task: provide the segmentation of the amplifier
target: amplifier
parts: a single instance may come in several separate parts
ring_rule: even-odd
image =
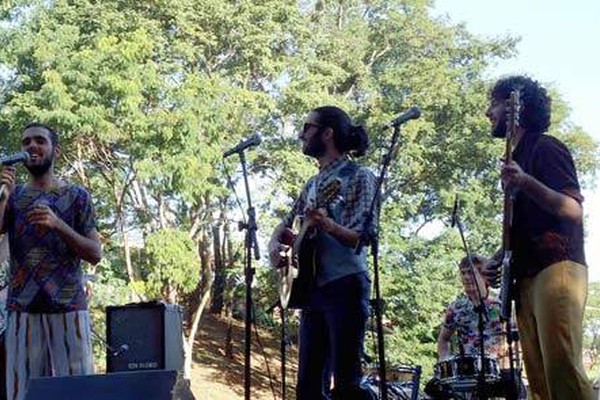
[[[183,370],[184,356],[182,330],[182,309],[177,305],[172,305],[159,302],[150,302],[148,303],[135,303],[122,306],[110,306],[106,308],[107,366],[107,372],[146,370]]]
[[[174,387],[177,379],[177,371],[147,371],[127,372],[102,375],[87,375],[77,376],[30,378],[24,400],[78,400],[82,399],[93,400],[172,400]]]

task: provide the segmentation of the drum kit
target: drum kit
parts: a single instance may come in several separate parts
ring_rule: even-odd
[[[507,398],[506,389],[509,383],[508,370],[501,370],[497,358],[490,356],[485,356],[482,362],[480,357],[469,355],[455,355],[439,362],[434,367],[434,378],[425,385],[425,393],[419,392],[419,386],[421,375],[421,366],[400,365],[391,367],[386,370],[387,391],[387,400],[441,400],[452,399],[461,400]],[[364,369],[363,387],[367,388],[376,399],[380,399],[380,387],[379,370],[377,364],[368,364]],[[521,391],[517,398],[526,399],[525,391]],[[479,382],[482,371],[484,380],[483,384]],[[523,383],[519,376],[518,380],[521,387]]]

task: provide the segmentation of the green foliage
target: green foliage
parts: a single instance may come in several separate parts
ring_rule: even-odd
[[[145,263],[149,272],[145,278],[147,294],[151,297],[160,298],[164,297],[168,290],[172,290],[186,294],[195,289],[200,279],[197,256],[194,243],[185,232],[173,229],[162,229],[148,235],[145,242]]]

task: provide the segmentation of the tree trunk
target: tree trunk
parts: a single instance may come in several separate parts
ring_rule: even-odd
[[[184,375],[185,379],[190,379],[191,373],[193,354],[193,347],[196,334],[198,330],[201,317],[204,309],[210,298],[213,279],[213,275],[210,267],[211,259],[209,237],[204,232],[198,244],[199,253],[202,275],[202,287],[200,301],[196,310],[190,329],[190,333],[185,346]]]
[[[213,237],[215,270],[214,287],[211,304],[210,311],[211,314],[217,314],[221,315],[223,311],[226,274],[226,264],[224,261],[227,259],[224,253],[224,247],[223,243],[227,240],[226,236],[222,242],[221,240],[220,229],[220,225],[213,228]],[[226,221],[224,212],[222,209],[221,216],[221,222]]]
[[[212,285],[212,280],[206,284],[206,288],[195,313],[191,328],[190,333],[185,345],[184,376],[185,379],[190,379],[191,377],[192,362],[193,356],[193,347],[196,335],[199,327],[199,323],[204,309],[209,299]]]
[[[130,285],[136,282],[137,278],[133,265],[131,257],[131,250],[127,232],[127,222],[126,222],[122,204],[120,200],[122,197],[118,195],[116,187],[115,186],[114,192],[117,209],[116,211],[117,215],[117,224],[122,241],[127,274],[130,286],[138,300],[143,300],[143,296],[139,294],[135,288],[135,285]]]

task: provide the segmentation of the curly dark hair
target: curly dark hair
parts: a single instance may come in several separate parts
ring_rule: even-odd
[[[317,114],[317,120],[322,126],[331,128],[333,131],[334,144],[339,151],[343,153],[348,153],[355,157],[359,157],[364,155],[369,146],[369,138],[365,129],[362,125],[353,125],[352,121],[346,112],[339,108],[334,106],[322,106],[311,110]]]
[[[526,76],[521,75],[511,76],[498,80],[490,92],[490,98],[500,100],[508,99],[512,90],[520,88],[520,96],[522,103],[522,109],[519,121],[520,126],[524,128],[527,132],[532,132],[541,133],[547,131],[550,125],[551,113],[551,99],[548,94],[546,89],[536,81]]]
[[[56,147],[59,143],[59,136],[57,131],[48,125],[43,123],[37,122],[30,122],[25,126],[24,130],[25,130],[29,128],[41,128],[46,130],[49,134],[51,142],[53,147]]]

